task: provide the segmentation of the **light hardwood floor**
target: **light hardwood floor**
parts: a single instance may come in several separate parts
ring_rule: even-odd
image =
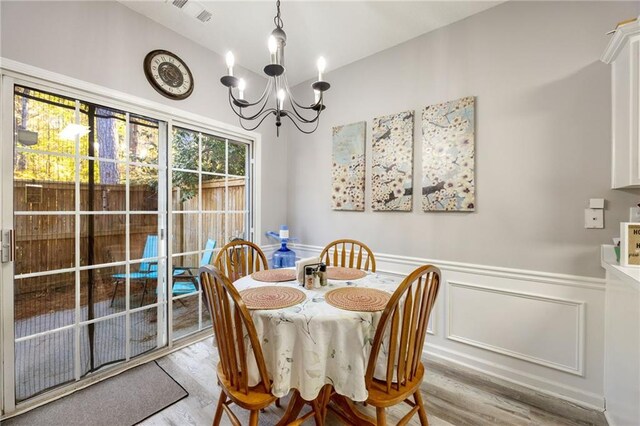
[[[426,361],[427,370],[422,390],[430,426],[469,425],[605,425],[604,415],[599,413],[523,389],[515,389],[511,386],[453,366]],[[158,360],[159,365],[163,368],[189,392],[189,396],[143,422],[144,426],[159,425],[211,425],[219,393],[215,372],[218,356],[210,338],[185,348]],[[267,426],[275,424],[284,411],[288,398],[283,398],[283,408],[270,407],[260,416],[260,425]],[[388,410],[388,424],[395,424],[409,406],[403,404]],[[234,409],[241,421],[248,423],[248,411]],[[326,425],[342,424],[329,413]],[[373,415],[376,411],[371,407],[360,407],[363,411]],[[416,414],[409,425],[420,425]],[[224,416],[222,424],[231,424]],[[313,425],[312,420],[304,424]]]

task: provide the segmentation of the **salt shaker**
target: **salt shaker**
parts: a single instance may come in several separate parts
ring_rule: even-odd
[[[315,277],[314,276],[314,272],[312,267],[306,267],[305,270],[305,288],[309,290],[312,290],[314,286]]]

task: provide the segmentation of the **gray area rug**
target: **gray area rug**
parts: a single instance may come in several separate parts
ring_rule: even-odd
[[[156,362],[150,362],[103,381],[70,395],[13,418],[1,422],[2,426],[43,426],[47,425],[84,426],[130,426],[136,424],[182,399],[188,396],[188,392],[170,376]]]

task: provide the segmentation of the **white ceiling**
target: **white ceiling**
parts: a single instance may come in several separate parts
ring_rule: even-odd
[[[286,66],[289,83],[294,85],[316,76],[315,62],[320,55],[325,56],[327,63],[327,81],[332,70],[396,45],[425,33],[473,15],[503,2],[498,1],[291,1],[283,0],[281,6],[281,15],[288,38],[285,53]],[[214,15],[209,22],[203,23],[174,6],[170,0],[139,1],[119,0],[123,4],[207,48],[224,56],[228,50],[233,51],[237,63],[259,74],[270,59],[267,47],[268,36],[274,27],[275,1],[214,1],[188,0],[200,4]]]

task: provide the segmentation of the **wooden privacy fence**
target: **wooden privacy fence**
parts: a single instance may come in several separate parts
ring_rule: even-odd
[[[43,181],[18,181],[14,182],[14,210],[23,212],[38,211],[37,215],[15,215],[16,246],[15,274],[22,274],[74,267],[76,248],[76,220],[74,215],[59,214],[60,211],[75,211],[75,184]],[[80,266],[89,266],[89,226],[93,220],[93,265],[125,260],[126,236],[126,214],[96,214],[80,216]],[[204,210],[232,210],[241,211],[246,210],[245,179],[233,179],[228,181],[226,195],[224,181],[205,182],[202,188],[202,206]],[[245,213],[229,214],[226,231],[224,213],[202,213],[202,244],[209,238],[215,238],[219,247],[226,242],[226,235],[245,237]],[[174,253],[201,250],[197,245],[199,214],[175,214],[173,219]],[[130,243],[131,259],[140,259],[148,235],[156,235],[158,227],[158,214],[130,214]],[[126,210],[126,189],[124,185],[95,184],[93,212],[122,211]],[[48,291],[73,284],[74,273],[60,274],[16,280],[15,294]],[[157,210],[157,193],[155,188],[147,185],[130,185],[130,205],[132,212]],[[173,211],[198,210],[198,195],[180,203],[180,188],[175,188],[172,192]],[[89,211],[89,187],[83,182],[80,186],[80,210]],[[108,280],[109,274],[97,274]],[[225,209],[225,198],[229,201]]]
[[[246,179],[228,179],[227,184],[228,194],[225,194],[225,182],[221,180],[202,182],[202,211],[243,211],[247,209],[246,198]],[[202,213],[202,245],[209,238],[216,239],[218,248],[234,237],[247,238],[246,229],[246,213],[229,213],[225,219],[225,213]],[[202,250],[203,247],[198,247],[198,214],[175,214],[173,218],[174,253]],[[179,188],[174,188],[172,196],[173,211],[198,211],[198,197],[196,196],[180,203],[181,194]],[[228,205],[224,205],[226,197]]]

